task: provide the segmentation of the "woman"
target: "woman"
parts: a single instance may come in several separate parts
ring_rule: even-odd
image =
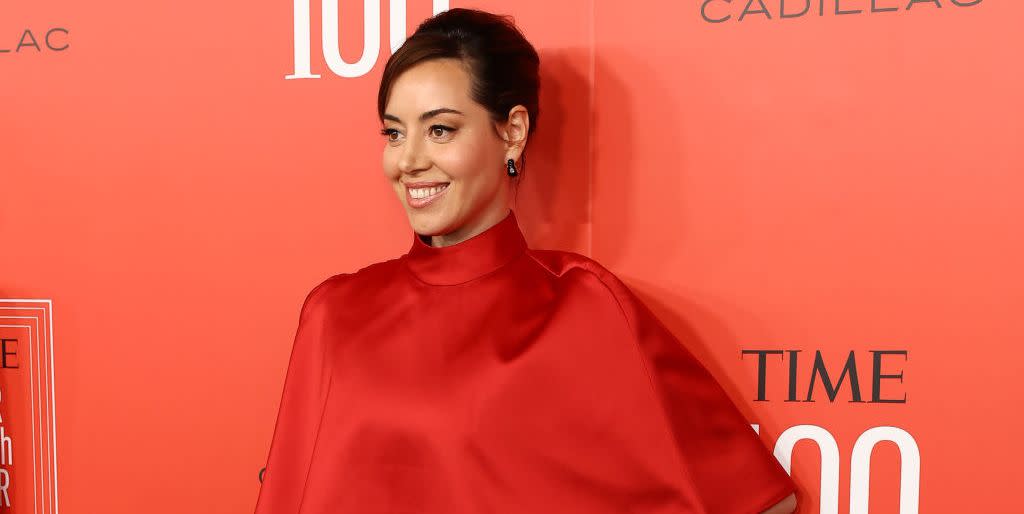
[[[538,113],[538,55],[510,20],[479,11],[453,8],[424,22],[389,60],[382,77],[378,105],[384,139],[383,169],[406,211],[414,233],[408,254],[327,279],[310,292],[302,309],[256,513],[260,514],[379,513],[457,514],[522,513],[791,513],[795,508],[795,485],[713,378],[612,272],[578,253],[528,249],[508,200],[521,172],[527,138],[535,130]]]

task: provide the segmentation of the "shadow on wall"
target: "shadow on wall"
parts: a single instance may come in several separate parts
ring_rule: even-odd
[[[784,428],[766,412],[762,411],[755,416],[749,405],[756,395],[757,387],[754,360],[749,356],[742,360],[741,346],[736,337],[721,320],[721,313],[728,312],[728,318],[746,326],[757,326],[759,323],[755,314],[743,311],[740,306],[727,304],[718,300],[712,308],[695,303],[673,291],[648,282],[622,277],[627,285],[669,330],[709,371],[718,381],[749,422],[760,424],[760,434],[774,437]],[[738,379],[730,378],[725,369],[742,369]],[[701,326],[706,340],[702,340],[696,329],[696,325]],[[716,353],[724,356],[731,362],[719,362],[723,357],[715,357]],[[681,313],[686,313],[690,320],[685,319]],[[733,358],[744,362],[732,362]],[[716,349],[712,353],[712,343]]]
[[[665,73],[656,68],[667,65],[678,67],[680,63],[644,60],[633,50],[608,46],[600,48],[595,65],[595,99],[591,121],[594,140],[591,202],[592,256],[610,270],[627,255],[644,255],[649,260],[667,261],[677,252],[683,243],[685,233],[682,179],[689,170],[683,150],[697,128],[691,126],[678,101],[680,85],[664,82]],[[636,95],[638,81],[642,81],[643,95]],[[681,87],[692,88],[690,83]]]
[[[583,254],[588,253],[590,242],[590,184],[592,173],[591,143],[593,136],[589,113],[592,90],[589,78],[578,71],[589,62],[589,50],[584,48],[566,48],[542,53],[540,100],[540,108],[535,131],[527,141],[525,172],[520,179],[519,189],[514,198],[513,206],[531,248],[573,251]]]

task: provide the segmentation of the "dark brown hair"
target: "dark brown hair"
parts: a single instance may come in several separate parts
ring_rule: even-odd
[[[387,61],[381,80],[378,97],[378,114],[382,124],[386,104],[394,81],[403,72],[424,61],[443,58],[454,58],[462,61],[470,75],[471,85],[470,97],[488,111],[495,122],[507,121],[509,110],[518,103],[526,107],[529,117],[528,135],[536,129],[539,112],[539,55],[515,25],[511,16],[464,8],[452,8],[423,21],[417,29]],[[521,168],[525,170],[525,149],[523,150]]]

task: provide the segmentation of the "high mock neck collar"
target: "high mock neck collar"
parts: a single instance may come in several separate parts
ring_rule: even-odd
[[[478,278],[497,269],[510,262],[528,247],[514,213],[511,209],[504,219],[480,233],[472,237],[455,244],[442,247],[434,247],[422,240],[420,235],[414,232],[412,245],[408,253],[403,257],[410,271],[424,282],[433,285],[454,285]]]

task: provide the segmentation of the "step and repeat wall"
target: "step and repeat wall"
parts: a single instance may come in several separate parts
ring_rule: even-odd
[[[512,15],[543,58],[541,115],[528,145],[529,168],[514,207],[531,246],[586,253],[619,275],[711,370],[800,486],[801,513],[1011,512],[1021,478],[1020,415],[1015,410],[1024,335],[1024,222],[1024,73],[1020,64],[1024,3],[998,0],[433,1],[401,0],[94,2],[11,0],[0,7],[0,513],[247,513],[255,507],[301,301],[319,280],[404,254],[412,237],[405,215],[379,168],[384,143],[375,111],[380,74],[387,58],[421,20],[449,7],[474,7]]]

